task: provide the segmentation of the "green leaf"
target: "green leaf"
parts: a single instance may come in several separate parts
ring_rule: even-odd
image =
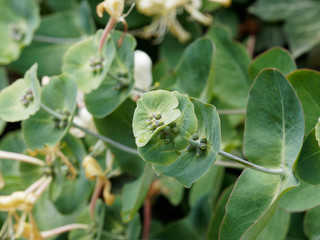
[[[3,88],[7,87],[8,83],[8,79],[7,74],[5,68],[1,67],[0,68],[0,93]],[[0,133],[1,135],[4,129],[5,129],[6,123],[5,121],[0,118]]]
[[[85,101],[88,111],[97,118],[101,118],[106,116],[116,109],[120,105],[127,99],[130,93],[134,86],[134,57],[133,52],[136,46],[136,42],[134,38],[130,35],[126,35],[120,48],[117,48],[114,59],[109,70],[108,74],[99,87],[90,93],[85,95]],[[112,33],[112,38],[114,45],[116,45],[122,34],[121,32],[117,31]]]
[[[288,212],[301,212],[307,210],[316,206],[320,205],[320,186],[318,185],[312,185],[302,182],[301,181],[299,186],[287,192],[281,199],[279,203],[279,207],[284,210]]]
[[[245,106],[250,86],[247,71],[250,62],[250,58],[245,48],[240,44],[232,40],[225,29],[220,27],[212,27],[206,35],[214,42],[215,50],[212,73],[207,88],[208,99],[211,99],[214,95],[222,101],[236,108],[244,108]]]
[[[9,122],[13,122],[23,120],[29,118],[29,116],[35,113],[39,110],[40,106],[40,85],[37,78],[37,64],[34,64],[26,73],[23,79],[19,79],[12,84],[1,91],[0,96],[0,117],[4,120]]]
[[[210,70],[213,59],[214,49],[213,44],[211,40],[207,38],[198,39],[187,47],[182,56],[175,72],[176,80],[176,84],[173,88],[182,93],[186,93],[190,96],[199,98],[204,89],[207,84],[208,79],[210,75]]]
[[[138,147],[142,147],[146,145],[152,137],[154,135],[166,126],[177,119],[182,113],[177,108],[179,104],[178,100],[173,93],[162,90],[158,90],[145,93],[137,102],[137,107],[134,113],[133,122],[133,132],[136,139],[136,144]],[[148,128],[152,124],[147,121],[153,120],[157,120],[151,114],[157,115],[156,114],[160,113],[160,120],[164,122],[158,126],[155,125],[156,129]]]
[[[320,73],[315,71],[309,70],[297,70],[289,75],[288,78],[295,90],[301,102],[305,116],[305,133],[309,133],[314,127],[317,122],[318,118],[320,115],[320,95],[317,89],[320,89]]]
[[[219,239],[219,232],[220,226],[223,220],[223,218],[225,214],[225,207],[228,201],[230,195],[233,189],[233,185],[227,187],[221,194],[214,211],[211,217],[210,223],[209,223],[207,235],[207,239]]]
[[[316,208],[311,209],[308,211],[307,212],[304,219],[304,229],[307,236],[312,240],[316,240],[320,238],[320,207],[316,207]]]
[[[199,100],[191,97],[191,102],[193,103],[198,122],[197,134],[202,138],[203,135],[207,140],[204,150],[200,150],[200,148],[188,150],[183,150],[178,158],[174,163],[165,166],[157,164],[153,164],[153,167],[157,174],[162,174],[176,178],[183,186],[187,187],[191,187],[192,183],[196,181],[206,174],[212,166],[215,161],[217,155],[220,147],[220,141],[221,137],[220,130],[220,122],[218,114],[216,111],[215,107],[209,104],[205,104]],[[196,151],[200,151],[199,155],[198,157]]]
[[[140,208],[148,192],[149,188],[154,176],[154,174],[151,168],[151,164],[146,164],[143,174],[136,180],[133,182],[129,183],[124,186],[122,196],[122,200],[123,206],[121,212],[121,216],[123,221],[126,222],[130,221],[134,216],[136,213]]]
[[[290,214],[279,209],[277,209],[267,225],[259,235],[256,240],[260,240],[281,239],[286,239],[286,235],[289,228],[290,216]]]
[[[320,6],[316,0],[307,0],[303,1],[289,0],[258,0],[249,8],[249,12],[260,17],[261,18],[266,21],[285,21],[284,29],[289,43],[290,48],[293,53],[294,57],[297,57],[308,51],[313,47],[317,45],[320,41],[319,32],[320,34]]]
[[[313,129],[308,135],[305,140],[301,151],[299,157],[294,166],[294,172],[297,177],[297,178],[310,184],[320,184],[320,176],[319,172],[320,166],[320,148],[316,139],[315,138],[315,130]]]
[[[291,180],[291,185],[282,181],[282,177],[278,175],[272,175],[260,172],[250,169],[246,169],[238,179],[226,206],[226,212],[220,230],[220,240],[229,239],[256,239],[257,237],[267,224],[276,210],[277,204],[279,200],[289,186],[292,187],[298,183]]]
[[[254,59],[249,66],[248,73],[249,71],[249,77],[252,82],[253,82],[256,77],[259,73],[262,70],[266,68],[276,68],[286,76],[287,75],[295,70],[296,70],[296,65],[292,57],[288,51],[282,48],[276,47],[275,47],[263,53]]]
[[[228,203],[225,217],[221,227],[220,234],[221,239],[255,239],[267,224],[276,209],[277,203],[285,192],[298,184],[292,172],[292,166],[298,155],[302,145],[304,134],[304,119],[301,105],[292,87],[286,79],[278,70],[272,69],[266,69],[259,74],[255,81],[249,94],[245,126],[244,145],[244,152],[248,160],[256,164],[275,169],[283,168],[285,175],[279,176],[257,172],[250,169],[244,171],[238,180],[231,195]]]
[[[77,89],[75,81],[70,77],[66,75],[61,75],[50,78],[50,83],[42,87],[42,103],[46,106],[55,111],[60,111],[62,115],[65,115],[66,119],[64,120],[60,120],[52,116],[44,110],[42,109],[33,116],[22,123],[22,130],[24,138],[29,149],[43,149],[46,145],[53,146],[59,142],[67,132],[71,124],[76,105],[76,99]]]
[[[192,208],[200,198],[204,195],[209,194],[211,195],[211,202],[214,203],[220,193],[223,178],[224,174],[224,168],[217,166],[214,165],[204,177],[203,177],[193,185],[189,194],[189,203]]]
[[[36,3],[32,0],[27,0],[23,1],[15,0],[10,1],[6,0],[0,0],[0,17],[1,15],[0,30],[1,33],[0,38],[0,64],[7,64],[19,57],[21,49],[25,46],[30,44],[32,40],[34,31],[36,30],[39,25],[40,20],[39,13],[39,9]]]
[[[102,37],[102,29],[94,35],[80,42],[73,45],[69,49],[65,54],[63,60],[63,73],[68,74],[72,76],[76,79],[79,89],[85,93],[89,93],[93,90],[99,87],[100,85],[106,77],[109,70],[112,62],[115,56],[115,47],[111,37],[108,37],[105,42],[101,52],[101,56],[99,56],[98,51],[101,35]]]
[[[167,165],[172,163],[176,160],[179,155],[178,152],[186,148],[188,144],[188,140],[197,128],[197,119],[194,112],[194,107],[188,97],[179,93],[175,91],[171,93],[177,98],[179,104],[177,108],[181,114],[176,120],[158,132],[160,134],[154,134],[148,143],[143,147],[138,147],[139,154],[145,161],[162,165]]]
[[[302,145],[304,134],[304,118],[302,108],[293,88],[284,76],[277,69],[266,69],[259,74],[255,81],[249,94],[245,126],[244,143],[244,153],[248,160],[260,165],[271,168],[282,168],[288,173],[292,173],[292,166],[297,157]]]
[[[59,12],[42,16],[39,28],[36,32],[31,44],[25,48],[23,50],[19,59],[11,63],[10,66],[22,74],[26,71],[28,67],[37,62],[39,67],[38,72],[39,77],[57,75],[61,74],[62,60],[65,53],[71,46],[88,36],[94,34],[95,30],[95,26],[92,23],[92,16],[87,1],[80,1],[82,3],[73,10],[69,11]]]
[[[111,139],[131,148],[135,149],[136,147],[135,141],[134,137],[132,133],[132,121],[134,110],[136,105],[130,98],[121,105],[111,114],[104,118],[100,119],[94,119],[95,124],[99,133]],[[115,160],[120,167],[123,172],[128,173],[135,176],[139,176],[143,170],[145,163],[140,157],[136,155],[130,154],[110,145],[108,146],[114,155]]]
[[[158,181],[160,189],[160,191],[169,201],[173,206],[178,206],[181,202],[183,200],[183,196],[184,190],[182,186],[174,179],[169,177],[162,176]]]
[[[66,155],[71,163],[75,166],[78,172],[76,179],[68,180],[65,176],[62,182],[61,191],[58,197],[53,202],[55,206],[61,213],[66,214],[70,214],[74,212],[78,209],[86,204],[91,192],[92,184],[91,185],[85,177],[84,167],[83,169],[82,165],[82,161],[85,155],[86,155],[86,151],[81,141],[73,136],[68,134],[61,140],[62,146],[66,146],[62,150]]]

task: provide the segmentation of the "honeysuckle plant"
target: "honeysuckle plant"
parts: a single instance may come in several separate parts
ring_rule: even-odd
[[[252,3],[245,0],[239,1],[207,0],[199,1],[192,0],[171,1],[165,0],[139,1],[110,0],[100,1],[70,1],[0,0],[0,134],[0,239],[38,240],[47,239],[87,240],[122,239],[206,239],[210,240],[259,239],[319,239],[320,176],[320,78],[317,48],[319,4],[311,0],[299,2],[257,0]],[[139,35],[154,38],[149,40],[140,39]]]

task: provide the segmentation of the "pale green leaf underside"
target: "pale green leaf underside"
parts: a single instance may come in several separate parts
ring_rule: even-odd
[[[172,93],[162,90],[159,90],[146,93],[137,101],[137,107],[134,114],[133,123],[133,132],[136,139],[136,143],[138,147],[142,147],[146,145],[155,133],[156,133],[167,125],[176,120],[181,114],[180,110],[177,109],[179,103],[176,97]],[[147,122],[149,119],[150,114],[155,114],[160,111],[164,124],[156,129],[152,130],[148,129],[148,125]]]
[[[304,221],[304,229],[307,236],[312,240],[318,240],[320,237],[320,207],[316,207],[316,208],[311,209],[306,213]]]
[[[0,96],[0,117],[6,121],[11,122],[19,121],[26,119],[31,115],[37,112],[40,107],[40,86],[39,82],[37,78],[37,64],[34,64],[26,73],[23,79],[19,79],[12,84],[1,91]],[[29,101],[29,102],[25,107],[21,100],[28,90],[32,90],[33,99]]]

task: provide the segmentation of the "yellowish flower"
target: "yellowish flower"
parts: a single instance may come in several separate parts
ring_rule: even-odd
[[[112,17],[118,20],[119,20],[123,13],[124,9],[124,0],[106,0],[97,5],[96,11],[99,17],[101,18],[103,17],[103,13],[106,12]]]

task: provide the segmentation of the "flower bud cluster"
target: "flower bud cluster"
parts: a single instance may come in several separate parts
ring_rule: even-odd
[[[98,56],[93,56],[90,60],[90,70],[94,72],[95,73],[97,73],[101,71],[103,67],[103,61],[104,59],[102,57]]]
[[[153,114],[155,113],[149,115],[149,119],[146,123],[148,126],[149,124],[148,129],[150,130],[154,130],[163,125],[164,125],[164,121],[161,119],[162,117],[160,112],[156,112],[158,113]]]
[[[68,119],[70,115],[70,113],[66,110],[57,110],[55,111],[61,115],[61,118],[59,118],[52,116],[52,117],[54,121],[55,128],[63,128],[67,126],[68,124]]]
[[[167,144],[171,142],[173,138],[173,136],[179,132],[179,129],[177,127],[175,122],[173,122],[171,123],[162,130],[160,131],[159,136],[160,139],[164,139]]]
[[[32,89],[29,88],[24,95],[20,98],[20,102],[26,107],[30,104],[31,101],[33,101],[34,97]]]
[[[203,154],[206,148],[207,140],[208,139],[204,136],[203,135],[200,139],[199,137],[200,136],[196,133],[192,135],[191,139],[188,140],[189,144],[187,148],[188,153],[189,152],[195,150],[196,152],[196,156],[198,157]]]
[[[11,24],[11,30],[10,35],[11,33],[11,38],[16,41],[22,41],[25,35],[25,31],[19,24],[15,23],[13,24]]]

